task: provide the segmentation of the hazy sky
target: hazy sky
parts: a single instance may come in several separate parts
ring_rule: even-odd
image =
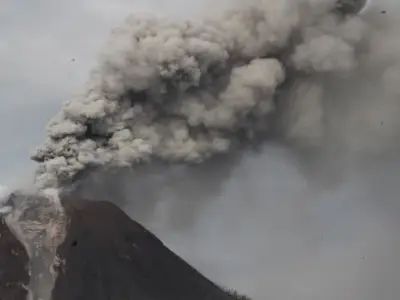
[[[207,1],[187,0],[81,0],[62,1],[40,0],[34,2],[28,1],[2,0],[0,6],[0,97],[2,105],[0,112],[0,133],[2,140],[0,151],[0,183],[9,183],[16,179],[34,166],[29,160],[29,151],[43,140],[44,127],[50,117],[56,113],[62,103],[81,88],[85,81],[90,67],[94,62],[96,55],[113,27],[122,22],[130,12],[147,11],[180,14],[206,7]]]
[[[391,204],[397,200],[399,182],[397,168],[391,164],[389,173],[383,167],[360,178],[355,173],[350,174],[343,185],[328,191],[310,191],[305,180],[284,152],[272,147],[260,156],[247,159],[232,180],[227,183],[225,192],[213,205],[205,208],[194,229],[183,235],[165,234],[166,242],[213,279],[254,295],[256,299],[297,300],[395,300],[399,299],[400,257],[400,225],[396,220],[398,211],[393,211]],[[82,86],[100,48],[112,27],[119,24],[130,11],[156,11],[180,15],[213,5],[215,1],[185,0],[73,0],[67,1],[39,0],[35,1],[1,0],[0,13],[0,132],[2,139],[0,150],[0,183],[8,184],[29,177],[35,165],[29,161],[29,151],[43,140],[45,123],[59,110],[60,105]],[[372,187],[372,182],[384,182]]]

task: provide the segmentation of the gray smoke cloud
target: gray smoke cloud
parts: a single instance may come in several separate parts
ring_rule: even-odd
[[[360,63],[357,50],[369,32],[361,19],[357,17],[348,18],[332,13],[336,1],[260,1],[247,3],[209,20],[177,22],[162,18],[130,16],[122,26],[114,30],[83,93],[65,104],[62,110],[50,123],[47,129],[47,140],[31,157],[40,163],[36,181],[43,186],[58,186],[74,180],[75,176],[92,168],[102,166],[130,167],[154,159],[172,163],[196,163],[204,161],[218,154],[229,152],[243,142],[270,133],[279,102],[286,102],[277,96],[283,83],[293,78],[311,77],[315,100],[320,101],[319,89],[323,90],[322,83],[312,78],[326,76],[330,73],[344,73],[353,71]],[[301,130],[302,134],[307,134],[306,130]]]
[[[247,293],[255,299],[275,298],[280,299],[396,299],[396,252],[399,248],[398,239],[396,184],[398,162],[400,50],[398,27],[399,6],[389,1],[378,3],[375,9],[356,16],[346,16],[332,12],[337,4],[331,0],[265,1],[244,2],[218,16],[209,16],[208,20],[179,21],[163,18],[132,16],[112,33],[82,93],[64,105],[61,111],[48,125],[46,142],[31,157],[40,163],[35,180],[40,188],[61,187],[64,193],[85,198],[110,200],[118,203],[136,219],[155,232],[176,251],[217,282]],[[355,2],[341,1],[343,5]]]
[[[389,34],[392,22],[386,24],[376,15],[344,15],[336,10],[339,3],[341,11],[358,11],[350,4],[362,5],[364,1],[303,1],[251,1],[204,20],[193,19],[186,21],[150,16],[131,16],[118,28],[113,31],[83,93],[65,104],[60,112],[49,124],[47,141],[31,157],[40,163],[35,182],[41,187],[62,187],[64,193],[92,199],[110,199],[125,207],[130,207],[134,218],[143,222],[165,210],[169,211],[171,222],[180,227],[186,227],[197,214],[200,206],[213,200],[242,159],[245,149],[258,151],[260,141],[275,138],[300,154],[303,168],[315,180],[330,185],[341,177],[333,171],[347,164],[343,155],[355,152],[378,152],[383,148],[391,147],[399,130],[395,116],[396,90],[396,67],[399,61],[392,45],[396,39],[395,32]],[[378,115],[372,105],[380,108],[385,124],[374,122],[368,114]],[[345,160],[341,163],[329,161],[339,156]],[[371,95],[382,97],[380,104]],[[389,47],[393,53],[381,52]]]

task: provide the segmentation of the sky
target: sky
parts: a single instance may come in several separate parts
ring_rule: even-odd
[[[111,29],[118,25],[132,12],[151,12],[180,15],[198,11],[206,7],[207,1],[159,0],[83,0],[61,1],[39,0],[34,2],[2,0],[0,14],[0,97],[2,104],[0,112],[0,135],[4,138],[0,150],[0,182],[7,184],[20,180],[21,174],[28,177],[27,169],[33,170],[34,165],[29,159],[29,152],[43,141],[47,122],[73,94],[79,92],[86,80],[89,71],[95,60]],[[14,117],[18,114],[19,118]]]
[[[397,255],[400,249],[400,228],[395,203],[398,189],[397,172],[387,172],[384,166],[369,167],[360,178],[356,172],[347,175],[343,185],[330,190],[311,190],[289,154],[276,147],[271,147],[262,154],[248,157],[236,171],[237,175],[225,184],[223,194],[211,205],[204,208],[194,227],[183,233],[170,233],[150,224],[166,243],[205,274],[217,282],[249,294],[255,299],[306,300],[397,300],[399,292],[400,260]],[[0,149],[0,183],[6,185],[30,178],[35,166],[29,159],[29,152],[44,139],[46,123],[59,109],[62,104],[82,87],[101,47],[111,29],[121,23],[129,12],[160,12],[183,17],[216,5],[215,1],[183,0],[84,0],[56,1],[44,0],[30,1],[2,0],[0,10],[0,131],[2,138]],[[390,170],[395,170],[394,165],[390,162]]]

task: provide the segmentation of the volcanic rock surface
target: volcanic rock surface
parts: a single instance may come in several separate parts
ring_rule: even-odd
[[[52,300],[86,300],[91,299],[104,300],[178,300],[245,299],[245,297],[225,291],[199,273],[187,263],[171,251],[157,238],[142,226],[128,217],[121,209],[109,202],[74,200],[69,199],[62,202],[69,219],[65,241],[58,247],[57,253],[58,261],[57,268],[58,274],[52,294]],[[2,222],[1,225],[2,238],[0,240],[0,300],[18,300],[26,299],[26,290],[21,286],[28,285],[29,277],[27,270],[28,258],[23,247]]]
[[[25,300],[27,296],[27,286],[29,282],[29,267],[28,269],[29,259],[24,247],[11,232],[5,223],[4,220],[0,219],[0,300]]]

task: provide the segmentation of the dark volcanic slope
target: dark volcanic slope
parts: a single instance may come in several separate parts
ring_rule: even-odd
[[[54,300],[86,300],[90,299],[103,300],[189,300],[236,299],[238,298],[223,291],[163,245],[161,241],[139,224],[133,221],[121,210],[109,202],[69,201],[63,203],[71,220],[67,232],[66,241],[58,248],[58,254],[65,262],[61,268],[53,293]]]
[[[22,244],[18,241],[5,224],[3,219],[0,218],[0,300],[25,300],[27,295],[27,291],[25,288],[29,282],[28,264],[29,262],[28,256]]]

